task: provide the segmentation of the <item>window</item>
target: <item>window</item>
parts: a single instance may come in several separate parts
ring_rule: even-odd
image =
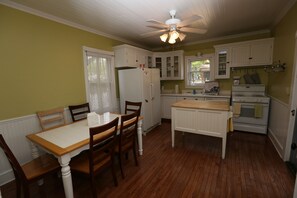
[[[113,53],[99,50],[91,48],[84,47],[84,52],[85,66],[84,64],[87,100],[89,101],[91,111],[99,113],[110,112],[116,112],[117,107],[116,102],[115,87],[114,72],[114,60]]]
[[[212,54],[207,54],[209,55],[197,56],[189,56],[185,58],[186,66],[186,87],[190,88],[197,87],[202,87],[206,81],[207,82],[213,80],[214,72],[213,73],[214,68],[213,63],[214,55]]]

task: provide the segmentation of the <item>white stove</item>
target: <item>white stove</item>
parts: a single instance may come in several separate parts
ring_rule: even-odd
[[[258,133],[265,134],[267,133],[268,118],[269,110],[270,98],[266,96],[265,91],[265,85],[259,84],[243,84],[241,85],[236,85],[232,86],[232,96],[233,116],[234,114],[233,121],[234,129],[241,131]]]

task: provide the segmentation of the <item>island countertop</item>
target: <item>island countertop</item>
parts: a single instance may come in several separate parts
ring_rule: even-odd
[[[225,111],[229,111],[230,109],[229,103],[224,101],[208,101],[190,100],[184,100],[177,102],[173,104],[172,103],[172,107],[186,108],[197,109],[215,110]]]

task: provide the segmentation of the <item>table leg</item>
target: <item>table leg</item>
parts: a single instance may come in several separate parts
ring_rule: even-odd
[[[70,156],[69,155],[65,155],[63,156],[58,158],[59,162],[61,166],[61,171],[63,184],[65,193],[65,197],[68,198],[73,198],[73,190],[72,179],[71,172],[69,164],[70,160]]]
[[[142,120],[139,120],[138,123],[137,132],[138,138],[139,152],[140,155],[143,155],[143,151],[142,136]]]
[[[226,143],[226,136],[222,138],[222,159],[226,158],[225,157]]]
[[[174,119],[174,114],[172,113],[171,127],[172,139],[172,147],[174,147],[175,141],[175,133],[174,124],[175,126],[174,122],[175,118]]]

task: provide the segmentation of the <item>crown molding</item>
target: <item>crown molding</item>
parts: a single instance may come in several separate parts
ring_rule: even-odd
[[[0,4],[2,4],[8,7],[12,8],[41,17],[59,23],[78,29],[92,33],[102,36],[119,41],[133,45],[141,47],[145,47],[146,46],[142,46],[137,43],[112,35],[93,29],[83,25],[66,20],[44,12],[16,3],[9,0],[0,0]]]

